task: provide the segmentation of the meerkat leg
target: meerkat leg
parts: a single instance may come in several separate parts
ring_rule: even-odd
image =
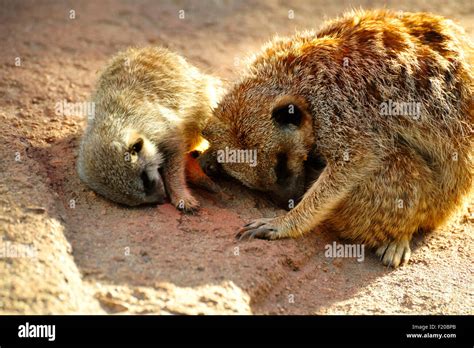
[[[407,160],[404,166],[411,174],[400,168],[395,168],[394,163],[388,163],[380,169],[371,174],[365,181],[352,190],[351,195],[336,208],[334,216],[329,219],[328,223],[338,226],[342,236],[368,245],[375,248],[377,254],[384,265],[395,268],[408,262],[411,255],[410,242],[413,234],[423,222],[422,187],[413,175],[417,171]],[[402,156],[398,156],[399,164],[405,162]],[[429,181],[427,173],[424,180]]]
[[[363,180],[353,187],[349,195],[337,205],[333,212],[324,223],[330,226],[343,238],[356,241],[374,249],[384,265],[396,267],[407,263],[411,255],[410,242],[414,233],[419,230],[429,230],[434,226],[432,217],[442,214],[439,210],[444,210],[443,203],[440,197],[447,198],[440,189],[438,171],[435,164],[429,165],[415,150],[400,145],[384,155],[380,160],[380,164]]]
[[[238,232],[237,236],[239,239],[250,238],[275,239],[300,236],[308,232],[324,219],[325,216],[350,191],[350,187],[361,175],[359,174],[361,166],[349,163],[343,166],[328,165],[323,171],[318,179],[306,193],[300,203],[293,209],[283,216],[271,219],[258,219],[246,225]]]
[[[336,171],[329,166],[325,168],[320,177],[305,195],[301,203],[286,215],[272,219],[258,219],[243,227],[237,235],[241,238],[253,238],[274,239],[299,236],[310,230],[322,221],[339,231],[342,237],[358,241],[376,249],[376,253],[385,265],[395,267],[407,263],[411,255],[410,242],[413,234],[418,228],[430,225],[430,213],[436,203],[433,197],[441,196],[436,190],[432,171],[414,151],[407,149],[396,149],[374,166],[367,165],[367,171],[360,171],[353,167]],[[349,181],[354,185],[348,186]]]
[[[186,184],[185,171],[185,152],[176,146],[172,153],[168,154],[163,170],[164,182],[172,204],[173,204],[180,210],[187,212],[191,212],[199,208],[199,202],[194,198]]]

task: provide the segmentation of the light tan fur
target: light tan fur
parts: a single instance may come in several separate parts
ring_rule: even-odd
[[[226,147],[258,150],[257,166],[239,163],[219,163],[223,170],[249,187],[270,193],[286,205],[291,199],[299,200],[304,192],[305,174],[313,161],[326,164],[321,174],[305,193],[300,202],[285,215],[272,219],[259,219],[245,226],[238,234],[239,238],[251,237],[271,239],[299,236],[323,225],[336,231],[342,236],[377,249],[377,253],[386,265],[397,266],[408,261],[410,254],[409,242],[416,231],[431,231],[444,222],[472,189],[474,104],[473,47],[462,28],[442,17],[423,13],[395,13],[387,11],[356,11],[325,24],[321,30],[298,33],[292,37],[275,38],[256,55],[241,78],[223,98],[203,134],[210,142],[209,155]],[[388,114],[382,110],[389,102],[420,103],[419,113]]]
[[[78,172],[81,179],[94,190],[113,201],[132,206],[144,203],[163,202],[166,190],[172,203],[182,210],[191,211],[198,208],[199,204],[187,187],[185,180],[185,154],[195,148],[202,139],[200,133],[214,106],[220,89],[218,80],[199,71],[180,56],[164,48],[156,47],[147,47],[138,49],[132,48],[118,54],[110,62],[100,76],[93,99],[95,106],[95,116],[89,120],[80,148],[78,160]]]

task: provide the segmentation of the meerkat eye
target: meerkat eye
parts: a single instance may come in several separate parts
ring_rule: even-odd
[[[272,117],[279,125],[286,126],[292,124],[298,127],[301,123],[303,116],[302,112],[297,105],[293,104],[287,104],[285,105],[276,107],[272,112]]]
[[[285,183],[287,179],[291,176],[291,172],[288,168],[288,157],[286,153],[279,153],[277,156],[277,162],[275,168],[275,172],[277,179],[277,184],[281,185]]]
[[[142,138],[138,138],[132,146],[132,152],[138,153],[142,150],[144,141],[143,140]]]

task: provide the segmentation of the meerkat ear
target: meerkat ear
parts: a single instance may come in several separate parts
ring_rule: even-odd
[[[285,96],[278,99],[276,103],[275,103],[271,112],[272,118],[275,122],[281,126],[293,125],[299,128],[302,123],[308,116],[308,113],[306,103],[300,98],[295,97],[291,96]]]

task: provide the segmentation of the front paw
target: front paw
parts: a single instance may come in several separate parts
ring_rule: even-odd
[[[185,213],[192,213],[196,212],[199,208],[200,205],[198,200],[196,199],[191,195],[187,195],[186,197],[178,198],[172,200],[172,202],[176,207],[179,210],[184,212]]]
[[[263,239],[272,240],[284,237],[284,229],[276,218],[262,218],[253,221],[247,224],[240,229],[236,236],[239,240],[255,238]]]
[[[386,266],[396,268],[400,265],[404,265],[408,263],[409,259],[410,259],[411,251],[408,239],[403,239],[399,241],[392,241],[381,246],[377,249],[376,254]]]

